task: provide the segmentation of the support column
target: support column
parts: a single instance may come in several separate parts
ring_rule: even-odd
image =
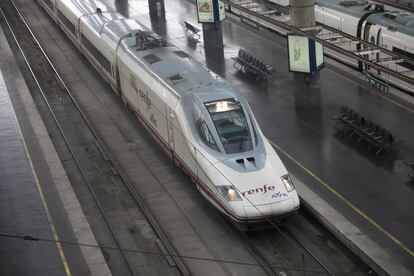
[[[290,0],[290,6],[289,10],[290,18],[290,24],[296,27],[304,27],[315,26],[316,22],[315,21],[315,9],[314,11],[315,0]]]
[[[165,17],[165,7],[164,0],[148,0],[149,9],[150,15],[151,16]]]
[[[295,101],[295,106],[297,113],[305,117],[310,116],[314,116],[313,112],[320,106],[321,98],[321,89],[319,73],[312,76],[306,73],[299,73],[295,72],[293,78],[294,95]],[[290,7],[289,11],[290,17],[290,24],[296,27],[308,27],[316,25],[315,18],[315,8],[314,10],[315,0],[290,0]]]
[[[128,0],[115,0],[115,5],[117,12],[121,13],[121,14],[127,18],[129,18],[129,5]]]
[[[205,48],[210,48],[223,49],[223,40],[222,27],[221,22],[217,22],[215,23],[203,23],[203,36]]]

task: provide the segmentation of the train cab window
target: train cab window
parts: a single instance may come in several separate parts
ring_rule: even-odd
[[[252,140],[249,127],[242,107],[238,100],[234,98],[235,99],[230,99],[219,101],[204,103],[209,112],[225,150],[228,154],[244,152],[253,149]]]
[[[200,123],[199,128],[199,132],[202,139],[207,145],[213,149],[218,150],[218,148],[214,139],[206,123],[204,121]]]

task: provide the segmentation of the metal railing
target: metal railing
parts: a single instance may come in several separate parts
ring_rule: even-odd
[[[389,80],[390,77],[402,82],[404,87],[414,87],[414,69],[414,60],[400,54],[381,47],[377,45],[325,25],[319,24],[313,27],[303,28],[294,27],[287,22],[287,7],[274,3],[270,4],[261,0],[223,0],[230,12],[238,16],[246,18],[268,28],[273,28],[278,31],[283,30],[287,33],[293,33],[308,37],[320,43],[328,49],[353,60],[359,63],[360,69],[365,68],[375,69],[382,79]],[[275,5],[280,7],[278,15],[270,11],[275,10]]]

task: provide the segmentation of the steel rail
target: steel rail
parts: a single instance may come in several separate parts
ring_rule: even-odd
[[[38,80],[27,57],[24,52],[13,30],[9,21],[4,13],[2,8],[0,8],[0,12],[1,12],[17,46],[29,70],[31,75],[35,82],[51,115],[57,126],[70,152],[81,175],[83,180],[87,186],[91,194],[106,225],[108,230],[127,265],[131,275],[135,275],[132,268],[115,234],[111,228],[108,220],[105,214],[101,205],[97,199],[96,195],[91,185],[86,176],[86,174],[80,164],[79,160],[74,151],[56,115],[46,97],[45,93]]]
[[[320,43],[328,48],[348,57],[352,58],[358,61],[370,66],[375,69],[383,72],[387,74],[403,81],[410,84],[414,85],[414,78],[408,77],[388,68],[377,63],[366,59],[342,48],[333,44],[326,42],[326,41],[298,28],[282,22],[268,17],[264,15],[259,14],[244,7],[236,4],[229,0],[223,0],[224,3],[241,11],[252,16],[290,32],[310,38]],[[359,40],[360,43],[364,43],[367,45],[371,45],[376,48],[380,48],[373,44]],[[381,48],[380,49],[385,52],[385,49]],[[337,29],[336,32],[340,32]],[[357,39],[354,36],[353,39]],[[397,55],[394,52],[393,55]]]
[[[57,78],[77,109],[93,135],[118,172],[120,177],[126,186],[133,198],[141,209],[153,228],[158,237],[167,251],[169,256],[173,259],[179,270],[182,275],[192,275],[190,268],[185,263],[176,250],[173,244],[171,243],[142,198],[133,186],[127,175],[117,160],[111,152],[103,139],[94,128],[90,120],[67,86],[65,82],[46,53],[25,19],[15,4],[13,0],[9,0],[17,11],[19,17],[31,35],[33,40],[40,50],[55,74]],[[11,32],[17,45],[25,60],[25,62],[29,69],[45,101],[64,139],[76,161],[78,167],[80,166],[79,162],[70,146],[69,142],[66,137],[51,106],[47,100],[46,96],[31,67],[30,64],[10,26],[9,27]],[[120,251],[126,260],[130,270],[133,275],[133,271],[124,254],[125,254],[116,238],[114,238]],[[113,232],[108,225],[109,230],[113,233]],[[3,13],[3,17],[7,20]],[[104,210],[100,209],[100,213]],[[80,171],[83,170],[79,167]],[[85,177],[84,173],[81,174]]]
[[[292,232],[289,228],[290,227],[285,227],[285,230],[287,234],[295,240],[298,245],[304,249],[306,253],[310,255],[328,274],[329,275],[334,275],[334,273],[329,270],[315,254],[301,242],[299,240]]]
[[[239,233],[239,235],[243,237],[242,242],[253,257],[266,274],[267,275],[278,275],[277,271],[275,269],[266,259],[263,255],[256,247],[249,237],[246,232],[241,229],[236,225],[232,222],[229,222],[230,227],[235,231]]]

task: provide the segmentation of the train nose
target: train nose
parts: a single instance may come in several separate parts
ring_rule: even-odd
[[[288,198],[284,200],[276,202],[259,205],[254,205],[244,206],[244,208],[247,218],[252,219],[259,217],[267,216],[271,217],[273,216],[277,216],[285,214],[292,212],[292,210],[296,209],[298,205],[296,205],[293,199],[294,198]]]

